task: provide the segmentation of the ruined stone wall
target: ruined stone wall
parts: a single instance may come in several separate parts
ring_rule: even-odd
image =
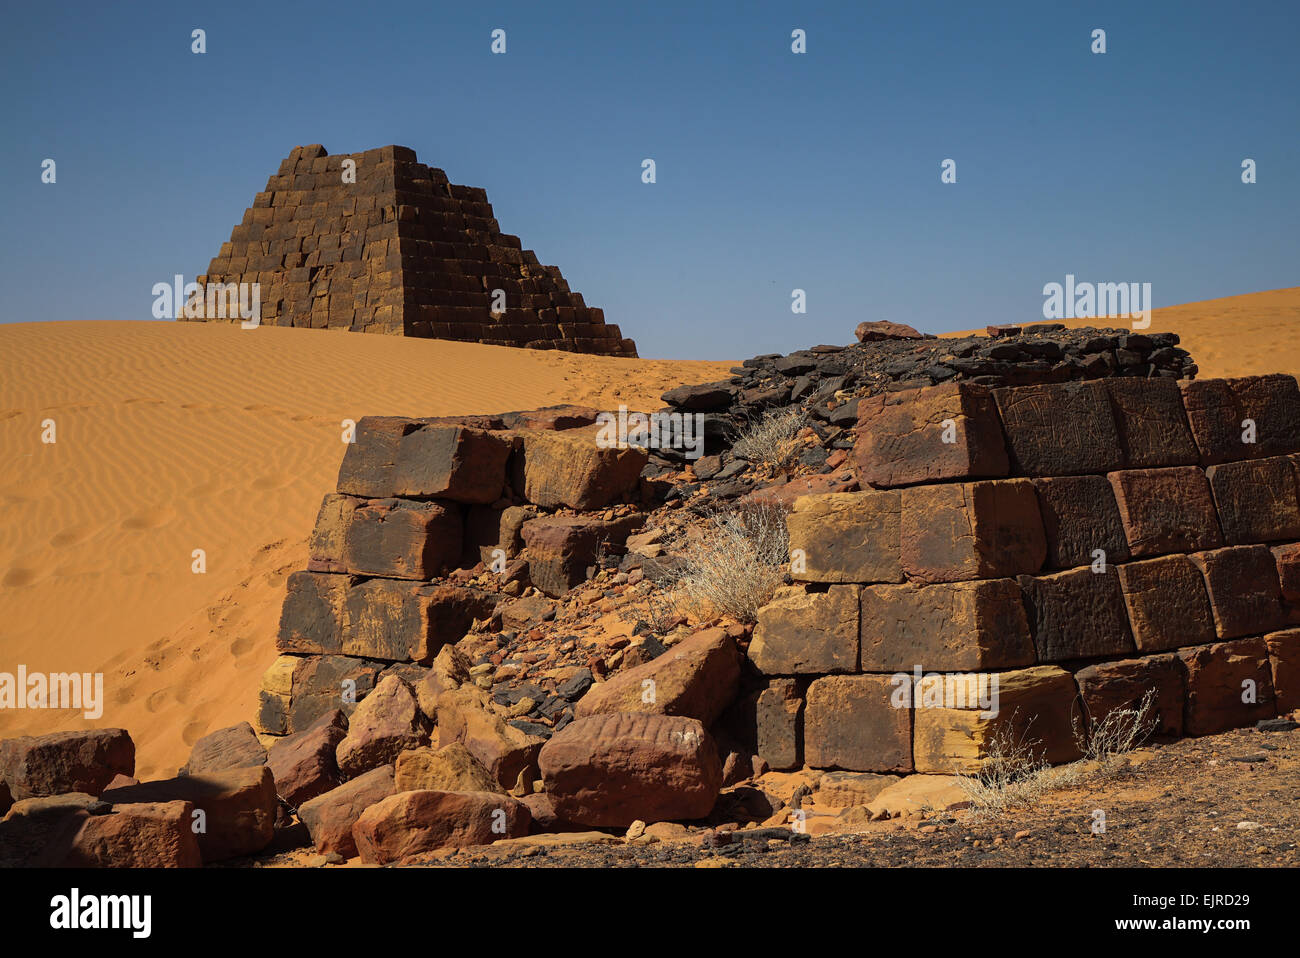
[[[557,267],[540,265],[534,252],[522,248],[518,237],[502,233],[484,189],[451,184],[444,172],[417,162],[413,150],[395,145],[354,154],[328,155],[321,145],[294,147],[197,282],[201,285],[259,283],[262,322],[270,325],[328,328],[635,357],[636,345],[570,288]],[[237,292],[221,293],[222,307],[183,319],[238,318]],[[504,292],[504,312],[493,312],[495,289]],[[355,182],[345,181],[345,164],[355,171]]]
[[[755,703],[759,753],[775,768],[810,767],[882,773],[975,771],[997,733],[1029,743],[1054,764],[1080,757],[1073,725],[1091,729],[1116,708],[1132,708],[1152,689],[1159,735],[1195,737],[1253,723],[1300,706],[1300,594],[1300,392],[1293,377],[1278,375],[1227,380],[1111,379],[996,389],[957,382],[865,397],[860,402],[853,457],[867,491],[808,496],[797,500],[789,519],[794,583],[761,611],[748,657],[769,680]],[[943,693],[988,688],[998,679],[997,715]],[[895,675],[930,674],[916,689]],[[900,688],[921,694],[900,700]]]

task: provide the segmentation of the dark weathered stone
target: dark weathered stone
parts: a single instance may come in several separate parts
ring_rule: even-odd
[[[400,439],[393,469],[393,494],[398,496],[431,497],[472,504],[488,504],[499,499],[506,480],[506,464],[512,444],[505,438],[483,430],[439,425],[423,425],[407,433]]]
[[[52,733],[38,736],[24,736],[0,741],[0,780],[6,783],[13,800],[75,792],[97,795],[118,775],[132,776],[135,768],[135,746],[129,734],[123,729],[104,728]]]
[[[1200,462],[1205,465],[1300,452],[1300,391],[1294,377],[1281,374],[1237,378],[1184,381],[1179,383],[1189,423],[1200,453]],[[1248,419],[1254,426],[1254,442],[1248,442]]]
[[[1040,572],[1046,557],[1046,540],[1034,485],[1023,478],[965,483],[949,483],[906,488],[902,493],[901,564],[909,579],[924,583],[1000,578]]]
[[[1178,737],[1183,734],[1185,691],[1185,672],[1178,657],[1172,653],[1093,664],[1074,673],[1086,711],[1089,732],[1105,721],[1112,712],[1118,710],[1139,711],[1146,695],[1152,693],[1149,711],[1142,713],[1144,720],[1154,719],[1153,735]]]
[[[908,772],[913,771],[912,748],[912,709],[894,705],[895,684],[886,675],[857,675],[853,676],[828,676],[814,680],[807,690],[805,718],[805,761],[814,768],[838,768],[855,771]]]
[[[230,727],[217,730],[202,737],[195,742],[188,761],[178,772],[182,775],[191,775],[266,764],[267,753],[249,723],[244,722]]]
[[[343,563],[349,572],[398,578],[428,580],[455,566],[461,555],[463,536],[463,518],[459,507],[451,503],[417,502],[400,499],[375,499],[354,509],[349,517],[345,535]]]
[[[1190,556],[1204,575],[1218,638],[1227,639],[1273,631],[1283,626],[1287,620],[1280,600],[1280,586],[1273,556],[1266,545],[1232,547],[1196,553]]]
[[[1204,473],[1198,467],[1175,467],[1164,469],[1127,470],[1111,473],[1108,477],[1112,485],[1131,553],[1134,558],[1220,547],[1223,541],[1209,485]]]
[[[397,417],[363,417],[356,425],[353,441],[347,445],[337,482],[337,492],[358,496],[384,498],[394,496],[393,468],[397,458],[400,439],[419,425],[415,420]]]
[[[1290,458],[1278,456],[1209,466],[1206,470],[1226,543],[1232,545],[1300,539],[1300,502],[1294,469]]]
[[[1101,382],[1091,381],[994,390],[994,395],[1004,426],[1013,472],[1035,477],[1103,473],[1123,467],[1123,456],[1106,388]]]
[[[1035,479],[1034,484],[1037,491],[1047,545],[1047,567],[1052,568],[1069,568],[1093,564],[1100,558],[1107,564],[1125,562],[1129,557],[1128,544],[1112,488],[1108,480],[1101,476],[1075,476]],[[1100,549],[1105,555],[1099,558],[1094,553]]]
[[[773,769],[782,770],[799,768],[803,760],[803,720],[804,702],[798,682],[791,678],[770,679],[766,688],[758,694],[755,706],[755,722],[757,742],[757,754],[768,762]]]
[[[1197,464],[1200,460],[1198,450],[1188,425],[1178,384],[1173,379],[1123,377],[1103,379],[1110,401],[1124,457],[1125,469],[1150,468]]]
[[[1135,648],[1118,577],[1113,571],[1095,573],[1089,567],[1041,576],[1020,576],[1018,581],[1024,595],[1025,608],[1039,662],[1058,662],[1097,656],[1132,654]]]
[[[1146,653],[1211,642],[1216,638],[1213,618],[1203,576],[1188,556],[1176,555],[1118,565],[1117,570],[1137,649]]]
[[[1264,638],[1255,637],[1179,650],[1177,654],[1185,669],[1187,694],[1184,728],[1187,735],[1196,736],[1215,734],[1229,729],[1252,725],[1258,720],[1274,717],[1276,711],[1270,667]]]
[[[1288,629],[1265,635],[1264,640],[1269,661],[1278,715],[1284,715],[1300,709],[1300,629]]]

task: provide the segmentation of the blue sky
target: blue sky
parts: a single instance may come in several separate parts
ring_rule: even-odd
[[[0,125],[0,278],[6,297],[1,321],[150,318],[153,283],[200,273],[293,145],[318,142],[334,153],[402,143],[458,183],[486,188],[500,222],[638,341],[642,356],[723,359],[849,340],[858,321],[892,319],[932,332],[1040,318],[1046,282],[1151,282],[1156,306],[1300,284],[1300,4],[1292,2],[696,4],[316,3],[5,5],[0,21],[4,124]],[[507,54],[490,54],[490,32],[506,29]],[[1241,184],[1241,160],[1257,160],[1258,183]],[[41,160],[57,160],[57,184],[41,184]],[[791,314],[793,288],[807,290],[807,314]],[[207,53],[190,53],[190,31],[206,30]],[[807,31],[807,54],[790,52],[792,29]],[[658,183],[641,183],[641,160],[655,159]],[[1092,29],[1106,29],[1107,53],[1090,52]],[[957,183],[939,182],[943,159],[957,161]]]

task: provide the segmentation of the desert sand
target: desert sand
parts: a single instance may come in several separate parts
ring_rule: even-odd
[[[621,359],[326,331],[157,322],[71,322],[0,325],[0,670],[104,672],[106,703],[97,725],[128,728],[138,746],[137,774],[143,778],[173,775],[199,735],[253,717],[261,674],[275,657],[275,634],[287,574],[305,566],[307,539],[321,498],[333,485],[343,453],[341,421],[371,415],[427,416],[495,412],[569,402],[605,407],[659,408],[659,394],[676,385],[725,378],[732,363]],[[1157,309],[1150,329],[1178,331],[1206,377],[1300,371],[1300,287]],[[0,738],[82,726],[81,714],[63,711],[0,710]],[[41,422],[55,420],[57,443],[41,444]],[[206,550],[206,573],[191,571],[195,549]]]
[[[103,672],[106,702],[97,725],[128,728],[137,744],[140,778],[173,775],[199,735],[253,717],[261,675],[275,657],[275,635],[286,575],[307,563],[306,542],[322,496],[333,487],[343,452],[342,420],[384,414],[419,416],[497,412],[573,401],[602,408],[657,408],[666,388],[725,377],[730,363],[622,359],[342,332],[212,324],[129,322],[12,323],[0,330],[0,671]],[[55,710],[0,710],[0,738],[83,727],[81,713]],[[56,443],[41,443],[42,420],[55,420]],[[206,552],[206,573],[191,571],[196,548]]]

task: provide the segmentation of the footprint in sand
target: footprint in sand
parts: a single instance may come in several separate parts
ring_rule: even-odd
[[[182,739],[187,746],[191,746],[203,735],[207,728],[208,724],[206,720],[195,720],[186,724],[182,732]]]
[[[86,540],[94,533],[95,529],[86,527],[78,527],[65,530],[53,536],[49,541],[51,546],[59,548],[80,543]]]
[[[31,584],[37,577],[37,573],[35,570],[21,567],[14,567],[7,571],[0,583],[4,586],[9,587],[21,587]]]
[[[252,639],[247,637],[239,637],[231,643],[230,650],[234,657],[239,658],[245,655],[254,648],[254,643]]]
[[[159,690],[150,694],[146,700],[145,705],[146,711],[152,714],[157,712],[166,705],[167,690]]]
[[[260,490],[272,490],[282,488],[286,486],[292,481],[292,477],[285,474],[274,474],[267,476],[263,476],[253,481],[251,485],[253,489]]]
[[[141,513],[127,518],[121,524],[121,529],[134,531],[145,531],[160,528],[175,518],[176,514],[171,508],[160,508]]]

